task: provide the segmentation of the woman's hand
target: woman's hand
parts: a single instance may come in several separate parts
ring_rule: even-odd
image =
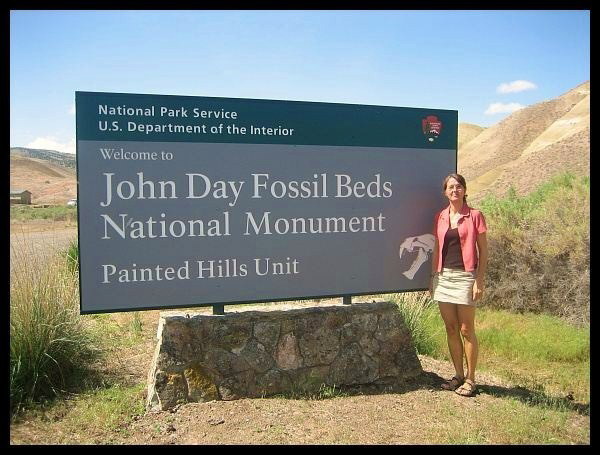
[[[428,291],[430,299],[431,298],[433,298],[433,285],[434,275],[432,272],[430,279]]]
[[[478,279],[476,279],[473,285],[472,295],[473,301],[480,299],[483,293],[484,288],[483,281]]]

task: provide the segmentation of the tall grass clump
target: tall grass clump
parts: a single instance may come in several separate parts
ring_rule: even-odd
[[[130,327],[132,332],[135,337],[141,337],[143,332],[143,325],[139,310],[132,313],[132,318],[130,323]]]
[[[589,290],[590,278],[590,183],[588,177],[577,177],[569,173],[556,176],[527,196],[517,196],[513,188],[503,200],[492,196],[483,199],[479,205],[486,217],[488,228],[489,259],[485,293],[481,303],[491,307],[519,312],[545,313],[559,316],[577,324],[589,324],[590,298]]]
[[[13,415],[34,402],[55,397],[81,380],[91,364],[98,358],[99,352],[79,313],[78,279],[69,268],[62,254],[43,262],[27,244],[17,245],[12,244],[10,292],[10,404]]]
[[[433,314],[431,308],[437,308],[427,292],[411,292],[407,293],[397,293],[390,296],[391,301],[395,303],[403,317],[405,323],[411,334],[412,339],[416,349],[419,354],[431,355],[435,350],[435,341],[432,337],[429,329],[430,325],[430,320]]]
[[[79,271],[79,259],[78,240],[74,239],[69,245],[65,253],[66,256],[67,266],[70,272],[75,276]]]

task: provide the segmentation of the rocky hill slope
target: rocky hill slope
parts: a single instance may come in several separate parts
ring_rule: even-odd
[[[10,150],[11,155],[17,155],[29,158],[39,159],[68,168],[75,169],[76,167],[76,156],[72,154],[59,152],[52,150],[38,149],[34,149],[19,147],[11,147]]]

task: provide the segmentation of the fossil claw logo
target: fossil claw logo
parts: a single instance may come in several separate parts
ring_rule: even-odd
[[[404,252],[407,251],[411,253],[416,250],[417,251],[417,255],[409,269],[403,273],[408,279],[412,280],[419,269],[430,257],[434,248],[435,238],[432,234],[425,234],[418,236],[406,238],[401,244],[399,248],[399,258],[402,259]]]
[[[431,115],[422,119],[422,129],[424,134],[431,143],[441,134],[442,128],[442,123],[435,115]]]

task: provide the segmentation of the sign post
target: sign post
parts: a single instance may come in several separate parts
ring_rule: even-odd
[[[440,184],[447,174],[456,171],[457,135],[457,112],[448,110],[264,100],[86,92],[76,92],[81,314],[212,305],[216,314],[227,304],[332,297],[362,295],[427,289],[429,274],[427,263],[433,247],[431,232],[434,213],[444,205]]]

